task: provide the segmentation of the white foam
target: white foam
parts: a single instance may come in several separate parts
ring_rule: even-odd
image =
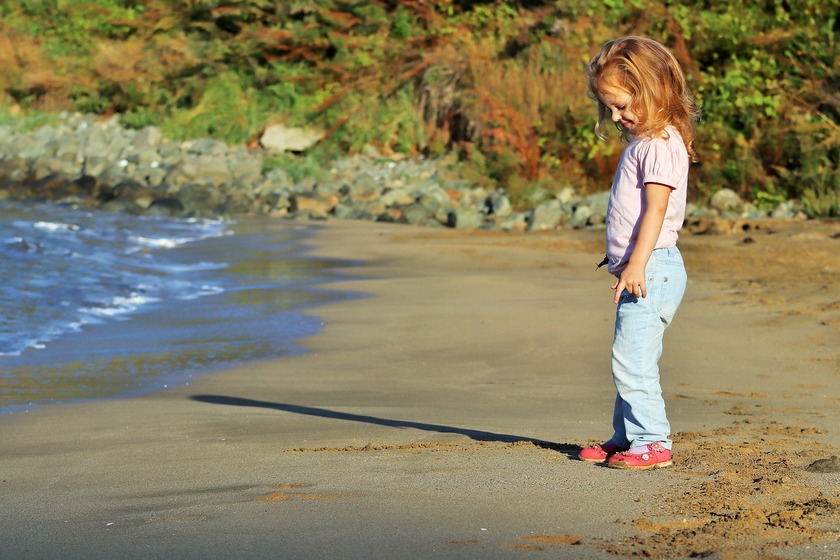
[[[134,242],[147,247],[164,248],[174,248],[178,246],[196,240],[192,238],[175,239],[171,238],[152,238],[141,236],[131,236],[129,239]]]
[[[81,228],[77,225],[73,224],[58,223],[50,222],[41,221],[33,223],[33,227],[47,231],[77,231]]]
[[[183,294],[178,297],[179,300],[186,301],[191,300],[210,295],[214,295],[222,293],[226,290],[218,286],[208,285],[203,285],[196,291],[191,293],[187,293]]]
[[[158,298],[151,297],[136,293],[133,293],[127,297],[119,296],[114,297],[110,302],[100,307],[94,307],[80,308],[80,312],[94,317],[115,318],[121,315],[135,311],[142,306],[152,302],[159,301]]]
[[[181,273],[199,271],[219,270],[229,267],[229,264],[221,262],[216,263],[212,262],[201,261],[193,264],[175,264],[155,265],[154,269],[172,273]]]

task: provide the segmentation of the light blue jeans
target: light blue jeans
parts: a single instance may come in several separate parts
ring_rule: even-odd
[[[658,363],[662,353],[664,332],[676,313],[686,289],[687,277],[682,256],[677,247],[654,249],[646,268],[646,298],[637,297],[624,290],[617,307],[612,357],[612,373],[617,393],[614,410],[612,443],[626,447],[637,447],[658,441],[666,448],[671,449],[670,430],[661,389]]]

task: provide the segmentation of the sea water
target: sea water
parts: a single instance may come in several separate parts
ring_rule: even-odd
[[[338,277],[338,269],[354,263],[308,257],[302,252],[313,227],[268,219],[235,223],[216,220],[192,220],[80,210],[66,206],[2,201],[0,205],[0,413],[21,412],[40,405],[133,395],[186,383],[203,372],[245,362],[288,355],[300,351],[297,339],[317,333],[321,326],[319,318],[304,311],[315,305],[347,298],[350,294],[318,288],[319,283]]]

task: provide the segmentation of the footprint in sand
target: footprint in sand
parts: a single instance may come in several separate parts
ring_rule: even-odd
[[[254,501],[267,502],[306,501],[315,501],[335,499],[351,496],[350,494],[342,493],[326,493],[304,492],[298,491],[305,489],[314,487],[310,484],[290,483],[292,484],[270,485],[270,488],[278,489],[277,490],[259,497]]]
[[[840,473],[840,459],[836,455],[829,458],[816,460],[806,467],[806,471],[818,473]]]

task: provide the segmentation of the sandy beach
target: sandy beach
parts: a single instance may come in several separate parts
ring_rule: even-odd
[[[608,273],[594,270],[603,253],[602,232],[565,230],[541,234],[469,232],[337,220],[317,225],[311,254],[362,261],[336,289],[358,291],[366,296],[310,310],[324,320],[324,332],[303,341],[309,353],[209,374],[185,386],[137,398],[44,408],[0,418],[3,558],[611,558],[629,556],[661,558],[840,558],[840,460],[840,382],[840,223],[768,221],[690,222],[680,241],[690,277],[686,298],[664,341],[663,385],[675,442],[675,466],[650,472],[627,472],[584,463],[575,458],[581,447],[608,437],[614,391],[608,365],[614,310]]]

